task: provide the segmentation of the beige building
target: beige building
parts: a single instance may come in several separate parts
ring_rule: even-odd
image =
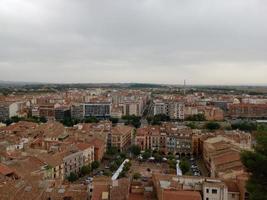
[[[88,165],[91,164],[94,160],[94,146],[88,143],[78,143],[75,145],[81,152],[82,150],[83,156],[83,163],[84,165]]]
[[[131,144],[131,142],[133,134],[134,128],[130,127],[132,126],[119,125],[118,126],[112,127],[111,134],[111,146],[116,147],[117,147],[119,151],[122,151],[127,149]]]
[[[203,158],[205,163],[207,167],[210,171],[211,177],[219,177],[227,179],[234,178],[238,175],[239,175],[245,172],[244,168],[240,159],[240,153],[243,148],[239,145],[235,145],[236,142],[226,137],[219,135],[220,136],[213,137],[208,139],[204,141],[203,148]]]

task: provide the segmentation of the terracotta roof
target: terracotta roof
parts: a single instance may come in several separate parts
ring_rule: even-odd
[[[240,161],[240,153],[235,151],[229,151],[229,152],[221,154],[222,155],[218,155],[213,158],[213,160],[215,164],[215,165],[219,165],[235,161]]]
[[[129,196],[128,200],[144,200],[145,199],[143,194],[136,194],[130,193]]]
[[[162,196],[162,200],[170,200],[174,199],[189,200],[200,200],[202,199],[200,193],[195,191],[182,191],[168,190],[164,190]]]
[[[0,163],[0,174],[5,175],[5,176],[11,174],[15,172],[7,166],[5,165]]]
[[[96,148],[102,148],[105,144],[103,140],[96,138],[94,138],[94,139],[90,141],[91,146],[92,145]]]
[[[93,191],[91,200],[100,200],[103,192],[109,192],[110,179],[109,179],[105,177],[96,177],[93,182]]]
[[[129,195],[130,181],[128,178],[123,178],[118,180],[117,179],[117,185],[115,184],[113,184],[112,188],[111,186],[110,194],[110,198],[113,200],[122,200],[127,199],[128,195]],[[116,181],[112,181],[115,182],[116,182]]]
[[[121,125],[117,125],[119,126],[112,127],[112,135],[123,135],[127,134],[133,130],[133,128],[129,126]]]
[[[78,149],[83,151],[84,150],[89,148],[93,146],[94,145],[92,145],[88,143],[77,143],[75,144]]]
[[[224,181],[227,186],[229,192],[239,192],[238,186],[237,186],[236,182],[232,181]]]

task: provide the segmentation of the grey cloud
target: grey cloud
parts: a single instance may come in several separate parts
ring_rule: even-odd
[[[5,80],[64,82],[142,82],[181,83],[186,77],[191,83],[224,84],[245,84],[249,83],[266,84],[266,79],[263,75],[267,75],[267,2],[263,0],[237,0],[233,1],[207,0],[120,0],[113,1],[104,0],[0,0],[0,79]]]

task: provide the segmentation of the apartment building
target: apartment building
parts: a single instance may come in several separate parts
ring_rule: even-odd
[[[99,117],[110,117],[111,111],[111,103],[107,102],[93,102],[91,103],[85,103],[84,106],[84,117],[92,117],[90,116]]]
[[[55,118],[57,121],[61,121],[67,118],[70,118],[71,116],[70,108],[67,106],[59,106],[55,108]]]
[[[79,119],[79,120],[84,118],[84,108],[83,104],[73,104],[71,107],[71,118],[75,119]]]
[[[185,106],[183,102],[173,102],[169,103],[169,109],[168,107],[169,112],[168,114],[171,120],[172,119],[178,119],[182,120],[186,117],[184,117]]]
[[[59,153],[54,155],[44,154],[40,155],[40,159],[46,163],[47,165],[45,166],[46,172],[45,180],[46,179],[55,180],[59,180],[63,181],[65,177],[65,171],[63,160],[63,155]]]
[[[123,115],[132,115],[141,116],[144,109],[149,99],[150,94],[149,93],[138,90],[130,90],[126,91],[116,91],[112,93],[112,101],[113,107],[116,107],[121,106],[123,109]]]
[[[83,152],[83,163],[84,165],[88,165],[92,163],[94,160],[94,146],[89,143],[77,143],[74,145],[78,148],[77,149]]]
[[[219,109],[221,108],[210,106],[207,106],[203,107],[198,107],[198,113],[202,113],[205,117],[206,120],[211,121],[220,121],[224,120],[224,114],[223,110]]]
[[[64,170],[64,174],[65,176],[69,176],[71,172],[78,174],[79,173],[82,166],[84,166],[84,162],[83,153],[82,151],[79,151],[75,149],[70,149],[72,150],[68,150],[62,153],[63,155]]]
[[[139,102],[126,102],[122,104],[123,106],[123,115],[130,115],[141,116],[142,112],[142,108]]]
[[[0,102],[0,121],[5,120],[14,116],[18,116],[19,114],[20,107],[18,102]]]
[[[39,106],[33,106],[31,109],[31,116],[34,117],[38,117],[39,119],[40,115]]]
[[[41,104],[43,105],[39,105],[39,116],[42,117],[46,118],[48,120],[55,120],[55,111],[54,104]]]
[[[239,104],[233,104],[229,105],[229,110],[228,114],[233,118],[267,118],[267,104],[247,104],[241,103]]]
[[[184,102],[180,101],[166,100],[158,100],[158,99],[153,101],[153,114],[156,115],[160,114],[164,114],[168,116],[172,119],[178,119],[183,120],[185,116],[185,106]]]
[[[169,123],[165,123],[161,125],[163,126],[148,126],[137,129],[135,140],[135,144],[139,145],[140,146],[142,150],[148,149],[161,151],[167,154],[167,153],[171,153],[179,155],[191,155],[193,152],[192,134],[192,130],[190,128],[182,126],[178,126],[175,124]]]
[[[74,119],[83,119],[87,117],[96,117],[103,118],[110,117],[111,115],[111,103],[107,102],[87,102],[89,103],[85,103],[75,104],[71,106],[71,117]]]
[[[133,134],[134,129],[131,126],[119,125],[118,126],[112,127],[111,132],[111,146],[116,147],[117,147],[119,151],[123,151],[127,149],[131,144],[131,142]]]

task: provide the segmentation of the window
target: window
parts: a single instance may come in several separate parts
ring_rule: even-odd
[[[206,189],[206,193],[209,193],[209,189]]]
[[[212,189],[212,194],[217,194],[217,190],[216,189]]]
[[[206,198],[206,200],[209,200],[209,198]]]

